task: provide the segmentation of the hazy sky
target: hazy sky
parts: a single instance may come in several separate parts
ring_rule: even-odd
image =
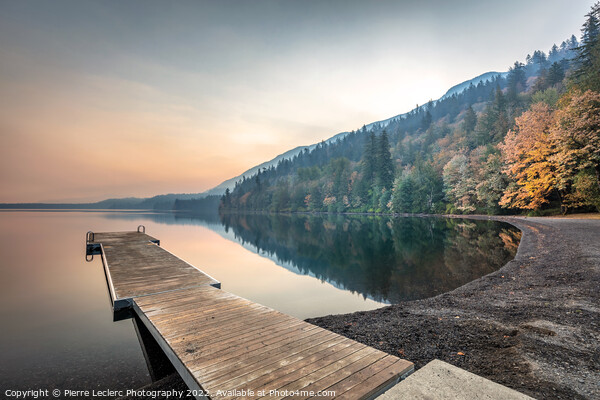
[[[441,96],[449,87],[488,71],[506,71],[511,64],[537,49],[546,50],[573,34],[580,35],[580,28],[594,0],[414,1],[123,1],[0,1],[0,202],[59,201],[88,201],[112,197],[145,196],[174,192],[200,192],[294,147],[314,143],[345,131],[410,110],[413,106]]]

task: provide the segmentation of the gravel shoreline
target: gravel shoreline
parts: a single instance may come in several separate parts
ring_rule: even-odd
[[[488,218],[513,224],[524,232],[516,258],[497,271],[467,284],[453,291],[428,299],[402,303],[371,311],[314,318],[307,321],[415,363],[417,369],[434,359],[442,360],[536,398],[551,399],[587,399],[600,398],[600,220],[579,219],[502,217]]]

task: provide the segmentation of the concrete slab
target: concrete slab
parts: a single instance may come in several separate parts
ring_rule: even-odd
[[[405,379],[378,397],[377,400],[419,399],[428,400],[440,400],[444,399],[453,400],[490,400],[494,399],[511,400],[523,400],[532,398],[514,390],[439,360],[434,360]]]

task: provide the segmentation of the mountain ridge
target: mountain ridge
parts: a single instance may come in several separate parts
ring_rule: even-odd
[[[305,149],[310,151],[316,147],[319,143],[315,143],[307,146],[298,146],[279,155],[270,160],[248,169],[241,174],[226,180],[214,187],[199,194],[203,197],[211,195],[223,195],[227,189],[233,190],[236,183],[245,177],[248,178],[254,175],[261,169],[277,165],[281,160],[290,159]],[[439,101],[456,94],[457,95],[461,93],[465,90],[472,84],[475,86],[481,82],[491,81],[496,76],[505,77],[509,72],[503,72],[489,71],[469,80],[465,81],[453,86],[441,97],[433,102],[434,104]],[[369,123],[364,125],[367,131],[381,127],[385,128],[391,123],[407,116],[411,113],[424,106],[419,106],[407,112],[382,120]],[[341,132],[322,142],[331,143],[339,139],[342,139],[351,132]]]

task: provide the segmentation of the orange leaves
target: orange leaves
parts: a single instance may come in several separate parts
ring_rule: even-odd
[[[550,131],[554,124],[554,115],[545,103],[537,103],[516,119],[516,129],[509,131],[504,142],[500,146],[506,166],[504,171],[515,180],[516,185],[509,186],[498,204],[504,207],[512,207],[528,209],[536,209],[548,202],[547,197],[556,186],[556,170],[552,158],[556,151],[556,147],[550,136]]]
[[[595,170],[596,184],[600,189],[600,94],[589,90],[584,93],[574,92],[562,97],[559,109],[554,113],[545,103],[537,103],[516,119],[516,128],[508,133],[504,141],[500,146],[505,164],[504,172],[516,181],[507,189],[499,203],[502,207],[511,207],[527,209],[537,209],[546,203],[551,192],[555,190],[559,193],[564,206],[574,206],[591,204],[589,199],[582,199],[590,190],[583,190],[576,196],[571,193],[574,189],[590,187],[591,175],[575,177],[584,170]]]
[[[557,161],[560,167],[559,171],[561,178],[566,179],[574,174],[573,169],[581,170],[587,168],[599,169],[600,165],[600,94],[589,90],[584,93],[574,93],[567,105],[557,111],[557,123],[552,132],[552,138],[558,145]]]
[[[323,205],[326,206],[332,205],[336,203],[337,199],[335,196],[326,196],[323,201]]]
[[[304,199],[304,205],[305,203],[306,207],[310,207],[309,206],[311,202],[312,195],[311,194],[307,194]]]

